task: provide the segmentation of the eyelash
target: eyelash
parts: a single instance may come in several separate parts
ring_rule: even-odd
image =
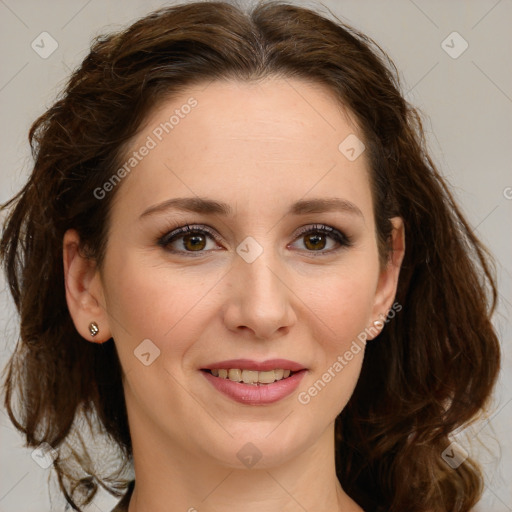
[[[218,243],[221,244],[221,238],[207,226],[198,224],[200,225],[186,225],[164,234],[158,237],[157,241],[158,245],[165,249],[165,250],[174,254],[186,254],[187,256],[194,257],[203,256],[206,251],[202,250],[196,251],[177,251],[168,247],[171,243],[180,238],[180,235],[184,235],[193,233],[198,234],[205,234]],[[315,257],[331,254],[345,248],[349,247],[353,245],[351,237],[330,226],[321,224],[316,224],[302,227],[296,235],[294,241],[302,236],[319,232],[327,235],[338,243],[339,247],[325,251],[321,250],[317,251],[304,249],[304,251],[309,253]]]

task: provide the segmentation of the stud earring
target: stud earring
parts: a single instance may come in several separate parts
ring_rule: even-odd
[[[94,337],[99,333],[99,327],[97,323],[93,321],[93,322],[90,323],[88,328],[91,336]]]
[[[384,322],[381,320],[377,320],[373,322],[373,325],[378,329],[382,329],[384,326]]]

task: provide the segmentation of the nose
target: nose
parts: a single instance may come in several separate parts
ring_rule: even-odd
[[[224,321],[227,328],[238,334],[263,340],[286,334],[296,321],[296,315],[294,310],[293,303],[296,297],[287,282],[287,273],[283,265],[272,255],[270,250],[266,250],[253,262],[249,263],[237,257],[229,274],[229,283],[224,312]]]

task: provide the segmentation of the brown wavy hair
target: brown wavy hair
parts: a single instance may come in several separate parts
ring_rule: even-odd
[[[152,108],[190,85],[228,79],[250,81],[272,76],[305,79],[325,86],[354,114],[360,125],[370,162],[371,181],[379,247],[385,261],[393,215],[404,218],[407,247],[395,298],[404,308],[367,347],[361,375],[352,397],[336,420],[336,471],[343,489],[365,509],[394,512],[467,511],[478,501],[484,485],[478,464],[469,458],[456,470],[450,468],[441,457],[454,432],[474,421],[487,406],[500,366],[499,342],[490,320],[497,298],[494,262],[468,224],[427,151],[420,115],[402,96],[397,70],[386,54],[371,39],[335,18],[282,2],[261,2],[249,12],[225,2],[196,2],[157,10],[122,31],[96,38],[87,57],[73,73],[56,103],[33,123],[29,136],[35,163],[27,183],[20,192],[1,207],[9,212],[3,226],[0,254],[20,320],[20,337],[5,374],[5,404],[15,426],[24,434],[28,447],[47,442],[60,453],[54,464],[61,489],[75,511],[91,500],[100,485],[118,496],[124,487],[118,474],[105,474],[86,450],[75,444],[63,455],[79,412],[96,419],[102,430],[119,450],[120,466],[130,464],[131,445],[122,385],[122,371],[112,339],[101,345],[84,342],[76,330],[67,309],[62,256],[62,237],[69,227],[79,231],[83,251],[101,267],[105,252],[110,210],[116,189],[100,201],[92,194],[120,167],[125,149]]]

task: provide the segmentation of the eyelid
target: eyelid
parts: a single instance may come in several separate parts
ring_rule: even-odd
[[[203,224],[187,224],[177,228],[173,228],[157,238],[157,243],[170,252],[181,254],[185,254],[193,256],[198,256],[202,254],[208,254],[212,250],[204,251],[176,251],[167,248],[176,236],[193,232],[204,232],[210,236],[214,241],[220,244],[224,239],[208,226]],[[306,253],[320,256],[324,254],[327,255],[342,249],[353,245],[351,237],[331,226],[324,224],[309,224],[299,228],[294,234],[293,243],[301,236],[313,232],[320,232],[329,236],[339,244],[339,247],[325,251],[305,251]]]
[[[167,231],[161,236],[159,236],[157,242],[162,245],[169,244],[172,238],[177,235],[186,234],[190,232],[204,231],[210,235],[215,241],[220,243],[223,239],[217,233],[207,226],[202,224],[187,224],[180,227],[172,229],[171,231]]]
[[[309,254],[316,256],[328,255],[345,248],[353,246],[352,237],[346,234],[340,230],[331,226],[324,224],[310,224],[301,227],[295,234],[293,243],[298,238],[309,233],[319,232],[324,234],[335,240],[339,245],[339,247],[325,251],[304,251]]]
[[[306,234],[310,232],[322,232],[327,234],[331,234],[340,238],[344,240],[347,244],[351,244],[351,237],[350,237],[341,231],[331,226],[324,224],[309,224],[301,227],[295,234],[295,238],[299,237],[298,236]]]

